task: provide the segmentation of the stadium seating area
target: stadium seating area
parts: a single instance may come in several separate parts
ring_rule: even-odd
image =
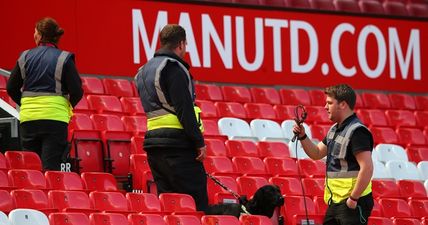
[[[154,194],[156,190],[142,145],[146,128],[145,115],[133,83],[125,79],[103,79],[95,77],[83,77],[85,96],[76,108],[69,127],[74,172],[64,172],[42,171],[40,159],[33,152],[9,151],[0,155],[0,210],[6,214],[0,214],[0,220],[6,220],[5,224],[29,224],[28,218],[41,218],[39,224],[86,224],[172,224],[271,224],[269,219],[256,216],[247,216],[240,219],[228,216],[206,216],[196,211],[193,199],[189,196],[180,194],[164,194],[158,197]],[[320,221],[326,208],[323,198],[325,162],[309,160],[301,146],[289,141],[293,135],[290,127],[293,123],[295,104],[305,104],[309,118],[304,124],[309,136],[318,141],[322,139],[332,124],[326,119],[322,91],[293,88],[250,87],[227,85],[222,86],[198,83],[196,87],[198,105],[202,107],[208,156],[204,163],[207,171],[236,193],[251,197],[258,188],[268,183],[278,185],[286,200],[281,213],[285,218],[285,225],[294,224],[305,215],[304,200],[311,220]],[[428,96],[377,92],[366,92],[358,94],[357,114],[373,132],[376,146],[372,154],[375,167],[373,189],[376,202],[369,224],[427,224],[428,202]],[[208,190],[210,203],[227,202],[236,202],[233,196],[209,179]],[[300,176],[305,189],[305,197],[301,190]]]
[[[199,2],[220,2],[235,5],[251,5],[261,7],[277,7],[292,8],[310,10],[334,11],[339,12],[370,14],[397,16],[428,17],[428,1],[424,0],[219,0],[192,0]]]

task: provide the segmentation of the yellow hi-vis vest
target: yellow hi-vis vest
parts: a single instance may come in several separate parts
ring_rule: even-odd
[[[359,120],[358,118],[354,118],[335,138],[333,138],[337,128],[337,124],[333,125],[327,135],[327,141],[333,141],[333,143],[328,145],[328,152],[333,155],[333,160],[336,159],[340,160],[340,168],[336,171],[330,171],[327,164],[327,168],[326,185],[324,195],[324,200],[327,204],[331,197],[333,203],[337,203],[349,198],[350,195],[356,183],[359,171],[348,171],[348,163],[345,158],[347,152],[347,148],[352,134],[355,130],[360,127],[365,127]],[[361,195],[364,196],[372,192],[371,185],[371,181]]]

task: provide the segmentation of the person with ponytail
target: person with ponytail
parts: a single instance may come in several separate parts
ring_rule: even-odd
[[[75,64],[74,54],[66,51],[60,50],[58,46],[59,41],[64,33],[64,31],[53,18],[46,17],[38,21],[35,26],[34,39],[36,47],[22,52],[11,74],[7,84],[7,91],[10,96],[20,107],[20,139],[22,149],[38,153],[42,161],[44,170],[60,170],[63,159],[64,152],[68,150],[67,146],[68,124],[72,115],[72,108],[78,104],[83,95],[82,83]]]

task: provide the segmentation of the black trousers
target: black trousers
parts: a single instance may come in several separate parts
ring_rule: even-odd
[[[196,160],[197,152],[195,149],[172,148],[152,148],[146,149],[148,161],[150,167],[157,187],[158,193],[182,193],[191,195],[195,200],[197,211],[205,211],[208,205],[207,180],[205,170],[203,164]]]
[[[20,124],[20,129],[21,143],[23,150],[31,151],[35,152],[40,156],[44,170],[60,170],[60,164],[63,162],[62,158],[67,146],[68,124],[64,122],[51,120],[37,120],[33,121],[28,121]]]
[[[339,203],[332,203],[328,208],[324,220],[324,225],[366,225],[368,221],[368,218],[370,215],[374,205],[372,194],[370,194],[359,198],[356,209],[350,209],[346,204],[346,200]]]

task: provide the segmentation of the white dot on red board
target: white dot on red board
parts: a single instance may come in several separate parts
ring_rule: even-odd
[[[327,63],[323,63],[321,69],[323,75],[328,75],[329,71],[329,65]]]

